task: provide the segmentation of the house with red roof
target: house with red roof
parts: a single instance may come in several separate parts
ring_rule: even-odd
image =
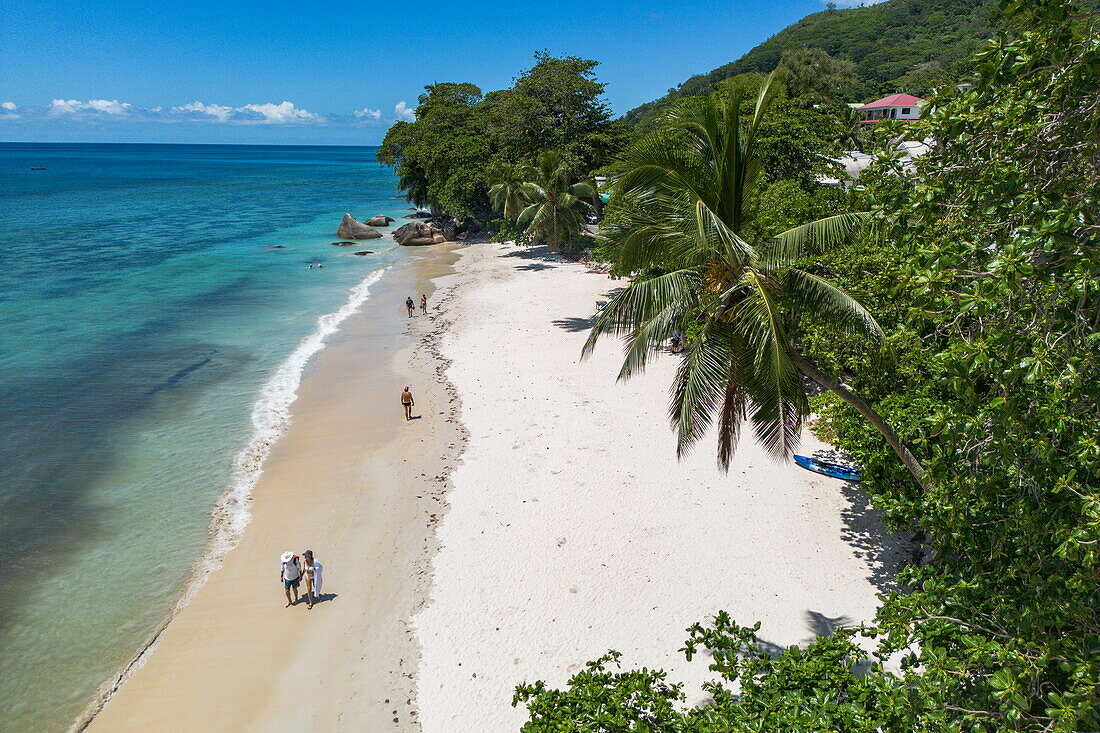
[[[882,120],[916,120],[920,118],[921,106],[925,100],[907,94],[902,93],[891,95],[858,107],[861,123],[872,123]]]

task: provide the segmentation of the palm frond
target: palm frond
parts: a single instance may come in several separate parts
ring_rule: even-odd
[[[746,386],[746,369],[751,367],[751,358],[740,338],[731,338],[730,367],[720,417],[718,433],[718,464],[723,470],[727,470],[739,442],[741,426],[746,417],[749,401],[749,396]]]
[[[742,283],[750,293],[722,316],[745,340],[753,355],[752,369],[744,374],[746,385],[755,407],[751,417],[756,434],[769,452],[779,457],[789,457],[797,445],[801,426],[808,412],[808,403],[798,370],[790,358],[790,343],[783,313],[780,306],[780,288],[757,271],[749,269],[744,272]]]
[[[766,249],[765,257],[769,264],[773,263],[777,266],[786,266],[794,263],[805,254],[823,252],[840,244],[866,223],[870,216],[869,212],[852,212],[827,217],[795,227],[777,235]]]
[[[669,416],[677,432],[677,454],[682,457],[706,432],[712,423],[715,410],[726,402],[726,388],[729,383],[733,333],[726,325],[709,318],[687,350],[679,365],[670,395]]]
[[[636,281],[613,297],[597,315],[593,322],[592,330],[582,350],[582,358],[587,358],[593,350],[599,338],[607,334],[627,337],[656,318],[663,312],[671,310],[685,312],[697,306],[701,278],[700,272],[696,268],[687,268],[645,280]]]
[[[817,322],[843,332],[867,336],[877,343],[881,343],[885,337],[882,328],[874,317],[858,300],[823,278],[796,268],[790,268],[785,273],[785,292],[793,307],[800,313],[821,315]]]

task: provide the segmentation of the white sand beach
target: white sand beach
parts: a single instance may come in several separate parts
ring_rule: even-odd
[[[658,359],[643,377],[616,384],[622,351],[611,341],[602,344],[587,362],[578,360],[596,302],[618,284],[579,265],[546,263],[515,247],[489,245],[464,250],[452,326],[442,339],[442,352],[452,363],[446,374],[462,397],[461,419],[471,438],[453,479],[449,510],[438,532],[441,549],[433,562],[432,602],[413,621],[421,648],[417,698],[424,731],[432,733],[463,730],[516,731],[525,719],[524,711],[509,706],[515,684],[541,678],[556,686],[609,648],[621,652],[624,665],[666,668],[672,680],[686,682],[689,701],[701,699],[699,683],[711,677],[704,658],[688,664],[680,652],[688,626],[723,609],[745,625],[762,620],[761,638],[780,646],[806,642],[833,627],[871,619],[889,551],[872,548],[879,527],[851,486],[769,458],[750,434],[743,438],[727,476],[716,467],[713,441],[701,443],[686,459],[678,461],[665,407],[676,358]],[[805,451],[826,447],[809,435],[803,436]]]
[[[839,624],[871,619],[895,558],[857,489],[770,458],[746,435],[727,475],[716,468],[712,441],[678,461],[665,407],[675,358],[658,358],[646,375],[616,384],[621,350],[608,341],[585,363],[578,358],[596,302],[622,283],[508,244],[480,244],[461,248],[455,274],[435,279],[434,316],[419,320],[397,346],[380,341],[380,325],[356,317],[305,377],[290,431],[281,439],[255,492],[252,521],[242,541],[163,635],[158,648],[92,722],[93,730],[332,730],[517,731],[526,715],[510,705],[515,684],[540,678],[559,686],[585,662],[615,648],[626,665],[666,668],[698,700],[698,684],[710,676],[702,658],[688,665],[679,651],[689,626],[724,608],[743,624],[762,620],[761,638],[780,646],[805,642]],[[275,579],[278,554],[308,544],[318,551],[333,598],[313,608],[285,609]],[[395,395],[409,374],[422,420],[401,422]],[[382,347],[392,361],[378,381],[364,378],[358,361]],[[438,275],[441,267],[426,250],[422,277]],[[806,452],[823,446],[806,435]]]

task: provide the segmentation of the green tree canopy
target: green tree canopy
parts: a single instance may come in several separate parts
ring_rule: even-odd
[[[559,57],[537,52],[534,65],[516,77],[512,88],[483,94],[476,85],[465,83],[439,83],[427,86],[420,97],[415,121],[394,123],[377,154],[379,162],[396,166],[404,191],[450,214],[491,216],[489,169],[496,165],[535,164],[541,152],[556,151],[574,175],[582,177],[606,163],[613,152],[620,148],[627,133],[624,124],[612,120],[603,93],[604,85],[595,78],[597,62],[570,56]]]

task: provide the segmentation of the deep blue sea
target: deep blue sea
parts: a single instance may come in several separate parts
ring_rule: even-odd
[[[0,730],[64,730],[170,614],[211,541],[211,513],[219,502],[246,494],[265,440],[279,433],[303,366],[343,318],[369,296],[369,284],[402,255],[389,238],[346,248],[330,246],[344,211],[362,219],[380,213],[399,218],[407,212],[391,170],[377,165],[373,148],[0,143],[0,552],[0,687],[5,701]],[[230,502],[230,528],[245,518],[241,507]]]

